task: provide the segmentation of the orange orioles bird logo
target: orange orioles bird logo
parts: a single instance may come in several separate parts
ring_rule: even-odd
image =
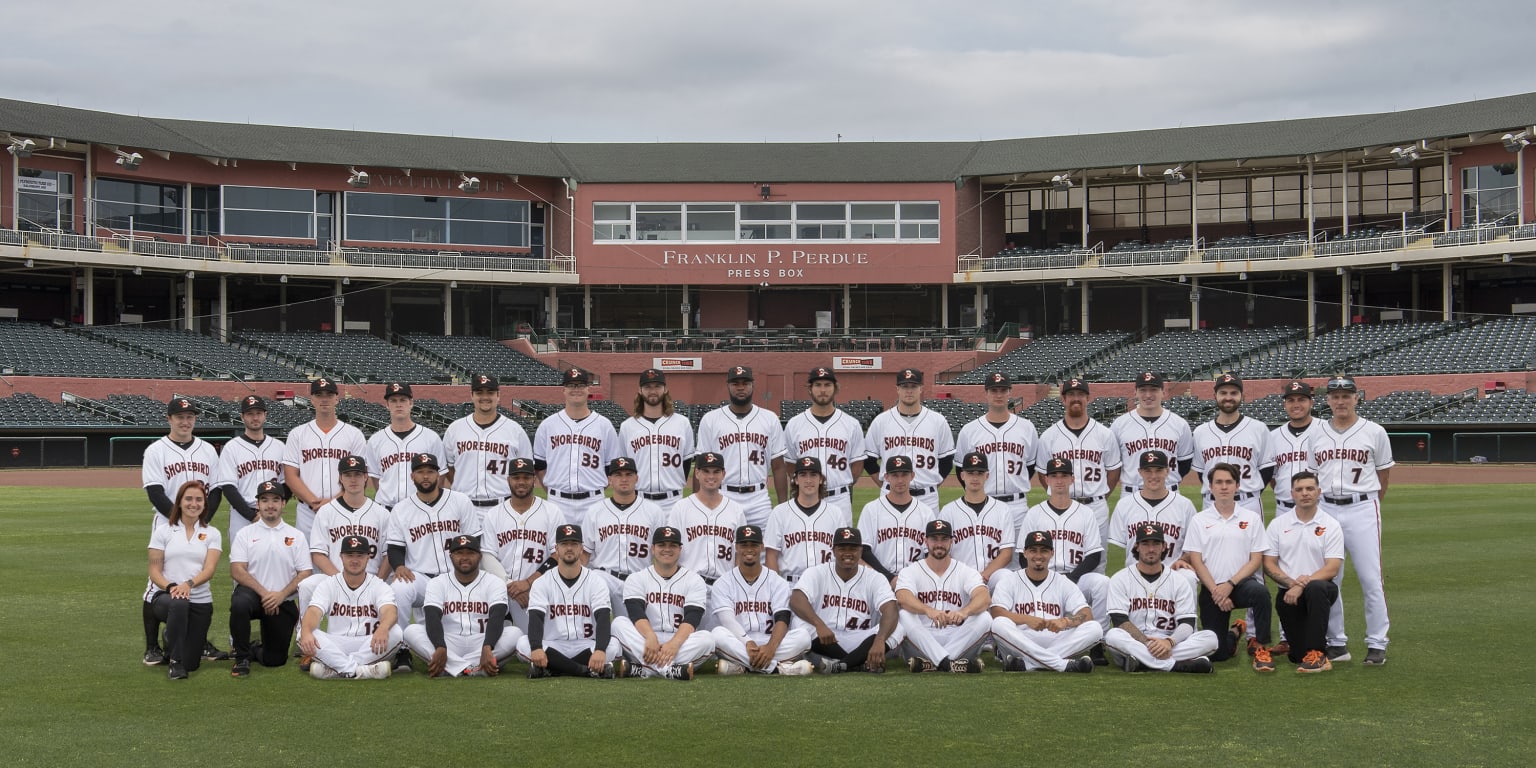
[[[1323,536],[1326,530],[1326,528],[1322,526],[1317,526],[1314,530],[1314,534],[1319,537]]]

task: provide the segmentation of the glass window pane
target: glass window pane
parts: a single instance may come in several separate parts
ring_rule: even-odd
[[[792,230],[790,224],[744,224],[741,228],[741,237],[747,239],[760,239],[787,240],[792,238]]]
[[[900,207],[901,216],[903,220],[937,220],[939,216],[939,205],[935,203],[909,203],[903,202]]]
[[[735,240],[737,235],[734,206],[727,212],[695,212],[695,206],[689,206],[687,229],[687,240]]]
[[[635,205],[637,213],[643,212],[648,213],[681,213],[682,208],[681,204],[639,204]]]
[[[466,197],[464,198],[449,198],[449,217],[456,220],[474,220],[496,222],[526,222],[528,204],[522,201]]]
[[[629,221],[631,217],[631,206],[627,204],[596,203],[594,207],[594,221]]]
[[[594,225],[594,240],[600,241],[609,240],[624,240],[629,239],[630,226],[628,223],[616,224],[608,224],[600,223]]]
[[[445,197],[346,192],[347,212],[354,214],[424,218],[446,218],[447,204]]]
[[[313,212],[315,205],[315,194],[313,190],[268,188],[259,187],[225,186],[223,192],[224,207],[229,208],[272,211]]]
[[[851,205],[851,218],[855,220],[892,220],[896,218],[896,206],[892,203],[856,203]]]
[[[790,221],[792,209],[790,204],[742,204],[741,209],[741,220],[760,221]]]
[[[260,211],[230,210],[226,209],[224,213],[223,234],[240,236],[294,238],[312,239],[314,235],[313,230],[313,214],[275,211]]]
[[[857,239],[895,239],[895,223],[860,223],[856,222],[851,226],[852,238]]]
[[[687,211],[691,214],[695,212],[735,212],[735,204],[725,204],[711,203],[703,204],[693,203],[687,205]]]
[[[682,217],[679,206],[672,206],[673,212],[640,212],[640,210],[650,206],[637,206],[636,221],[636,239],[647,240],[682,240]],[[657,206],[664,210],[665,206]]]
[[[451,222],[449,231],[451,244],[455,244],[518,247],[526,246],[526,226],[521,223],[506,222],[456,221]]]
[[[806,221],[840,221],[846,219],[846,204],[806,204],[802,203],[796,206],[796,215],[799,220]]]

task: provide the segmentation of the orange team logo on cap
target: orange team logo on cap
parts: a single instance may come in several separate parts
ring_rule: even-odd
[[[745,369],[740,366],[736,367],[734,372],[739,375],[745,373]]]
[[[1314,534],[1319,537],[1323,536],[1326,530],[1326,528],[1322,526],[1317,526],[1314,530]]]
[[[562,529],[562,533],[566,535],[574,534],[574,528],[570,525],[565,525]]]
[[[933,524],[935,529],[941,531],[946,528],[946,523],[941,520],[935,520]]]
[[[909,370],[903,372],[903,378],[909,379],[913,378],[913,372]]]
[[[1150,381],[1155,378],[1154,373],[1148,372],[1143,374],[1143,381]]]
[[[906,462],[903,458],[897,458],[892,461],[892,467],[900,467],[904,466]]]
[[[973,455],[970,459],[970,464],[974,466],[980,464],[981,460],[981,456],[975,456]]]
[[[179,406],[185,408],[190,407],[190,403],[185,398],[179,401]]]
[[[844,529],[842,532],[841,538],[848,539],[852,538],[852,534],[851,530]]]
[[[828,374],[827,369],[823,368],[818,368],[817,372],[819,376],[824,376]]]
[[[1149,535],[1154,534],[1158,532],[1158,529],[1154,526],[1149,524],[1142,527],[1141,534],[1144,535]]]
[[[317,384],[320,386],[329,386],[329,381],[323,377],[317,380]]]
[[[424,462],[427,461],[434,461],[435,459],[429,454],[424,453],[419,455],[419,460]]]

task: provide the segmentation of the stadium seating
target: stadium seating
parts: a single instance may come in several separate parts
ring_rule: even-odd
[[[1015,270],[1069,268],[1083,265],[1085,256],[1078,252],[1082,247],[1075,245],[1062,245],[1054,248],[1038,249],[1026,247],[1006,248],[998,252],[994,258],[987,260],[987,268],[991,270]]]
[[[546,364],[502,344],[492,338],[480,336],[448,336],[421,334],[402,336],[403,343],[437,362],[439,366],[467,375],[490,372],[506,383],[542,386],[560,385],[559,372]]]
[[[1440,423],[1493,424],[1527,426],[1536,424],[1536,394],[1522,390],[1507,390],[1493,393],[1484,398],[1468,400],[1461,407],[1450,409],[1434,417],[1433,421]]]
[[[1299,339],[1294,343],[1279,347],[1239,366],[1236,372],[1247,378],[1284,378],[1333,374],[1345,371],[1354,371],[1359,360],[1394,349],[1418,340],[1446,333],[1458,326],[1452,323],[1430,322],[1364,325],[1353,325],[1331,331],[1310,340]]]
[[[448,383],[452,377],[448,372],[412,356],[405,350],[376,337],[364,334],[342,334],[311,332],[293,332],[243,331],[238,334],[239,340],[280,358],[287,358],[343,381],[369,382],[398,381],[409,383]]]
[[[1307,238],[1303,235],[1282,238],[1243,236],[1226,237],[1221,239],[1201,252],[1202,261],[1223,261],[1292,258],[1304,255],[1308,245]]]
[[[1023,346],[967,372],[949,382],[955,384],[982,384],[989,373],[1004,372],[1017,381],[1038,381],[1055,382],[1116,352],[1131,341],[1131,334],[1123,332],[1082,334],[1060,334],[1041,337]]]
[[[0,425],[11,427],[98,426],[110,423],[93,414],[64,406],[29,393],[18,393],[0,399]]]
[[[945,417],[949,424],[953,433],[958,434],[961,427],[985,414],[988,408],[982,403],[973,403],[952,399],[932,399],[923,401],[924,406]]]
[[[1130,381],[1142,371],[1158,371],[1175,380],[1199,377],[1222,366],[1235,363],[1301,334],[1299,329],[1284,326],[1271,328],[1186,331],[1169,331],[1154,336],[1143,343],[1129,348],[1088,371],[1086,378],[1099,381]]]
[[[1100,257],[1100,265],[1105,267],[1142,265],[1179,264],[1188,260],[1192,247],[1192,241],[1188,238],[1177,238],[1156,243],[1145,243],[1135,240],[1122,241]]]
[[[171,362],[139,355],[99,341],[41,324],[0,320],[0,373],[7,375],[43,375],[100,378],[188,378],[188,374]]]
[[[1390,351],[1365,357],[1354,370],[1359,375],[1405,375],[1529,370],[1536,364],[1536,317],[1507,317],[1456,329],[1446,334],[1424,337]]]
[[[188,369],[206,377],[224,377],[262,381],[296,381],[304,379],[303,373],[253,353],[194,332],[163,329],[129,325],[116,326],[81,326],[77,331],[137,353],[167,358]]]

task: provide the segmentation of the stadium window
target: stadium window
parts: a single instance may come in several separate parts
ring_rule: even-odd
[[[853,203],[849,205],[850,215],[850,236],[854,239],[875,239],[888,240],[897,238],[896,204],[892,203]]]
[[[58,230],[73,231],[73,174],[27,168],[17,170],[18,228],[25,230]]]
[[[637,240],[685,240],[691,242],[785,241],[810,240],[938,240],[940,235],[940,204],[930,201],[898,202],[817,202],[797,203],[595,203],[593,210],[593,239],[595,243]]]
[[[677,241],[682,239],[682,204],[636,204],[635,209],[635,225],[636,239],[645,240],[654,240]]]
[[[237,186],[222,187],[222,234],[231,236],[314,240],[315,236],[315,190],[300,189]]]
[[[527,247],[530,209],[529,201],[482,198],[403,195],[380,193],[346,192],[346,238],[350,240],[509,247]]]
[[[594,242],[630,240],[633,229],[633,210],[630,204],[595,203],[593,214]]]
[[[790,203],[774,203],[772,204],[744,204],[740,206],[740,237],[744,239],[793,240],[793,209]]]
[[[1516,165],[1512,163],[1472,167],[1462,169],[1462,226],[1476,226],[1487,225],[1513,218],[1517,204],[1517,186]]]
[[[939,236],[939,203],[920,203],[902,202],[900,206],[900,238],[904,240],[937,240]]]
[[[191,192],[191,215],[192,235],[197,236],[219,235],[221,189],[217,187],[209,187],[193,186]]]
[[[1010,233],[1029,233],[1029,225],[1032,191],[1011,191],[1006,193],[1004,202],[1005,232]]]
[[[1416,168],[1417,202],[1418,210],[1428,212],[1442,212],[1444,208],[1444,182],[1441,165]]]
[[[183,234],[183,188],[179,186],[98,177],[96,181],[95,208],[97,226],[125,233],[129,231],[166,234]]]
[[[690,203],[685,206],[686,224],[686,239],[690,241],[733,241],[737,238],[736,209],[735,204],[712,204]]]

